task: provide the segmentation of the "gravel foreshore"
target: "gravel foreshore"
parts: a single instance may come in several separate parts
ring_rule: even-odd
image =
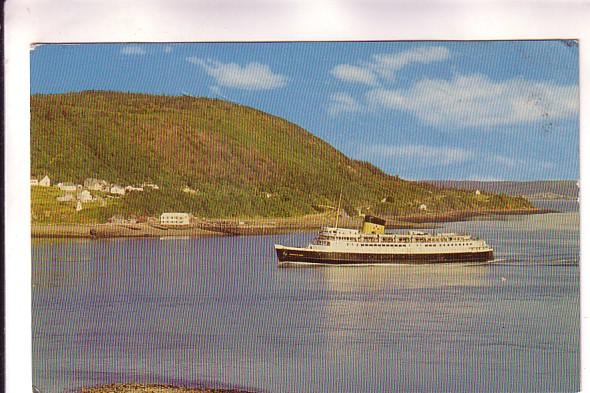
[[[144,223],[128,224],[32,224],[32,237],[37,238],[77,238],[157,237],[194,237],[248,235],[265,235],[279,233],[303,231],[313,231],[327,225],[335,225],[335,218],[320,214],[306,216],[285,218],[225,219],[205,219],[186,227],[165,227],[161,225]],[[467,220],[477,216],[529,214],[551,213],[551,210],[533,209],[458,211],[443,213],[426,212],[401,216],[382,217],[387,220],[387,229],[427,229],[436,228],[438,223]],[[339,226],[346,228],[358,228],[362,222],[361,217],[348,217],[339,219]]]
[[[172,228],[168,229],[143,223],[139,224],[36,224],[32,224],[31,229],[32,238],[107,238],[130,237],[173,237],[177,236],[196,237],[218,236],[227,235],[223,233],[204,229],[192,226],[185,228]]]
[[[109,385],[103,385],[99,386],[82,388],[79,393],[253,393],[244,390],[226,389],[203,388],[178,387],[170,385],[154,385],[132,384],[111,384]]]

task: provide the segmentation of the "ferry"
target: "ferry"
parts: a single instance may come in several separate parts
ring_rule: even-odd
[[[469,235],[450,233],[429,234],[421,231],[410,231],[404,234],[385,234],[385,227],[386,221],[378,217],[366,215],[360,230],[331,227],[324,227],[313,241],[306,247],[289,247],[275,243],[275,248],[280,266],[299,265],[356,265],[379,264],[422,264],[468,262],[485,262],[493,260],[493,249],[485,241]]]

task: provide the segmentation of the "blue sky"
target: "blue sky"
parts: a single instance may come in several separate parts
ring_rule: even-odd
[[[554,41],[489,41],[485,42],[362,42],[127,44],[43,45],[31,51],[31,93],[60,93],[93,89],[173,95],[187,94],[220,98],[246,105],[280,116],[305,128],[352,158],[369,161],[387,172],[408,179],[530,180],[541,179],[577,179],[579,175],[578,47],[570,42]]]

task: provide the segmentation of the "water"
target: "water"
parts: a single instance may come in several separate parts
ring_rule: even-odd
[[[116,382],[167,383],[241,388],[263,392],[387,392],[391,391],[484,392],[570,392],[579,391],[579,216],[575,208],[559,213],[444,224],[443,231],[468,232],[488,240],[495,248],[497,261],[489,266],[436,266],[340,267],[278,269],[272,246],[275,242],[304,246],[313,233],[225,238],[159,240],[155,239],[79,240],[40,240],[33,243],[33,382],[44,393],[71,391],[77,387]]]

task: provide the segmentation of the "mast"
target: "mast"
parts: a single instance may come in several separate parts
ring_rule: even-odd
[[[335,228],[337,229],[338,227],[339,214],[341,202],[342,194],[342,188],[341,188],[339,200],[337,211],[336,218]]]

